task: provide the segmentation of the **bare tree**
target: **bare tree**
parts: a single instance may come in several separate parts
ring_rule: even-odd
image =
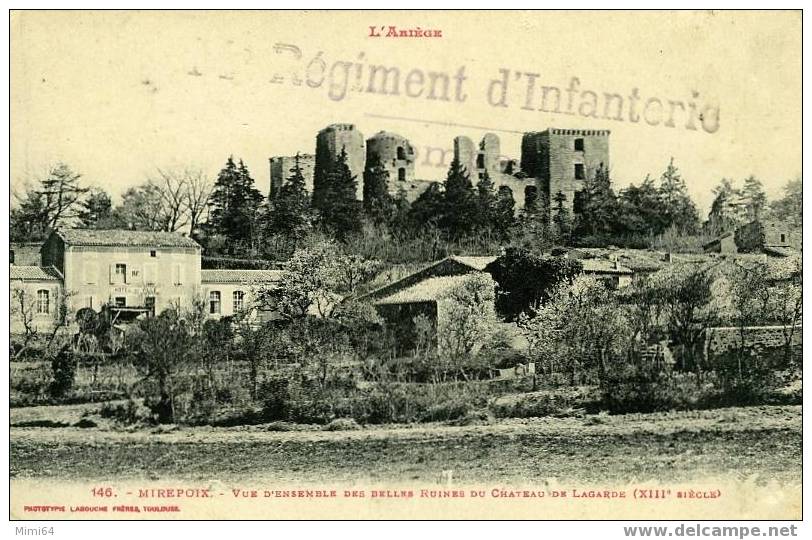
[[[184,176],[186,180],[185,199],[185,208],[188,218],[191,232],[195,231],[208,209],[208,203],[213,187],[213,182],[202,171],[194,169],[185,169]]]
[[[34,299],[30,298],[25,289],[19,288],[13,288],[12,293],[11,314],[18,317],[22,323],[24,332],[22,345],[14,354],[15,359],[19,357],[26,351],[32,340],[36,337],[37,331],[33,322],[36,309]]]
[[[176,231],[188,224],[188,217],[185,211],[186,201],[187,181],[184,174],[171,170],[157,169],[158,178],[148,180],[155,187],[160,200],[163,229],[170,232]]]

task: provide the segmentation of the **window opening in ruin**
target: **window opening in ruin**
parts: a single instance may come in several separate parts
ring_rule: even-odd
[[[406,178],[406,172],[405,168],[399,168],[398,171],[398,181],[405,182]]]
[[[575,163],[574,168],[575,179],[580,180],[586,179],[585,178],[585,172],[584,165],[582,164],[576,164]]]
[[[400,160],[404,160],[406,159],[405,152],[403,147],[397,147],[397,159]]]
[[[574,141],[574,150],[577,151],[584,151],[584,139],[582,138],[576,138]]]

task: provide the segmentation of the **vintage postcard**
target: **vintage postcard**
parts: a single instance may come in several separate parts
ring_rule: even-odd
[[[39,11],[10,11],[10,247],[9,286],[10,514],[13,520],[430,519],[720,519],[801,519],[802,405],[801,11]]]

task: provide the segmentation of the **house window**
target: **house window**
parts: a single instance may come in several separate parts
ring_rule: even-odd
[[[580,180],[586,179],[585,178],[585,172],[584,165],[582,164],[576,164],[575,163],[574,168],[575,179]]]
[[[780,241],[782,244],[786,242],[786,238],[785,234],[781,234],[780,237]]]
[[[210,303],[210,314],[219,314],[221,311],[221,293],[218,291],[211,291],[209,299]]]
[[[37,295],[37,313],[42,314],[48,314],[50,311],[50,294],[48,290],[38,290]]]
[[[583,152],[584,150],[584,139],[582,138],[576,138],[574,141],[574,150]]]
[[[405,168],[399,168],[398,171],[398,180],[402,182],[405,182],[406,178],[406,172]]]
[[[155,250],[150,250],[150,257],[153,258],[157,257],[157,251]]]
[[[155,305],[155,297],[153,296],[146,296],[144,300],[144,303],[145,307],[151,309],[154,313]]]
[[[244,301],[244,291],[233,291],[233,311],[236,313],[243,309]]]
[[[115,307],[126,307],[126,297],[115,297],[114,299],[114,303]]]
[[[406,159],[404,149],[403,147],[397,147],[397,159],[400,160],[404,160]]]
[[[126,264],[118,263],[115,264],[114,277],[114,283],[126,283],[126,278],[127,268]]]

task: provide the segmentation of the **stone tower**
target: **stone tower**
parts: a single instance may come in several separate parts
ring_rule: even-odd
[[[381,165],[389,172],[389,193],[397,193],[401,185],[413,182],[415,175],[415,152],[409,141],[402,136],[391,132],[380,131],[366,141],[366,148],[367,164],[375,156],[379,157]]]
[[[577,193],[583,190],[585,179],[594,177],[596,171],[601,165],[605,168],[609,169],[609,130],[589,130],[551,128],[542,132],[525,133],[522,139],[521,156],[521,170],[529,176],[536,179],[539,195],[546,197],[548,205],[559,191],[566,197],[566,206],[572,214]]]
[[[292,174],[291,171],[295,166],[297,156],[275,156],[269,158],[270,168],[270,187],[268,195],[269,199],[273,199],[277,197],[282,186],[287,178]],[[313,188],[313,177],[315,161],[315,156],[312,154],[298,154],[299,166],[305,181],[305,187],[308,192],[312,194]]]
[[[326,170],[332,160],[344,150],[347,155],[347,164],[357,183],[356,192],[357,201],[363,199],[363,174],[365,162],[365,148],[363,134],[352,124],[332,124],[318,132],[316,140],[315,166],[313,191],[314,203],[316,203],[320,193],[320,172]]]

